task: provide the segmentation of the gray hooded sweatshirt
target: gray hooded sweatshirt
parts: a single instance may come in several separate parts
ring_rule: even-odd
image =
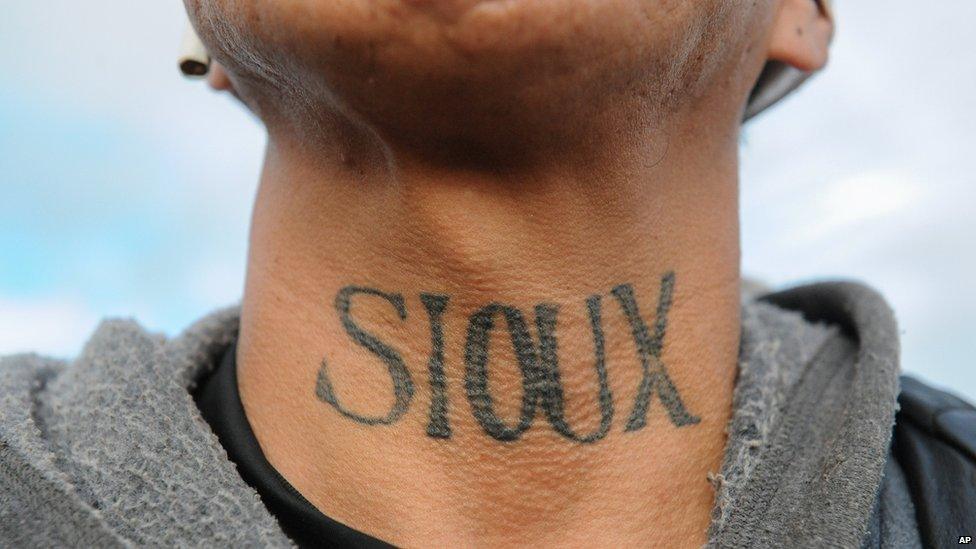
[[[0,360],[0,545],[7,547],[112,547],[121,546],[212,547],[283,547],[292,545],[256,493],[241,477],[197,408],[191,394],[198,380],[214,369],[223,351],[236,339],[239,318],[237,309],[216,312],[173,339],[148,333],[132,321],[107,320],[97,330],[77,359],[67,362],[27,354]],[[891,311],[874,291],[854,283],[835,283],[803,288],[801,301],[788,292],[773,300],[748,300],[744,303],[740,363],[724,464],[709,480],[717,492],[708,545],[716,547],[914,547],[920,545],[914,510],[902,471],[888,455],[898,392],[898,347],[896,326]]]

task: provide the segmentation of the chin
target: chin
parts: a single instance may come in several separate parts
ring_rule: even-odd
[[[331,0],[187,0],[188,7],[212,53],[241,81],[252,82],[272,100],[293,95],[304,104],[331,105],[389,133],[429,132],[448,140],[465,140],[477,135],[504,135],[518,128],[543,127],[572,113],[580,120],[623,98],[647,97],[680,87],[680,82],[664,82],[683,76],[674,67],[700,56],[701,36],[708,36],[718,42],[729,29],[727,0]]]

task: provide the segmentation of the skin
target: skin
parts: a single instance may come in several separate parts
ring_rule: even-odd
[[[493,0],[185,0],[195,25],[217,62],[210,84],[238,96],[267,126],[270,141],[254,213],[238,355],[239,384],[247,417],[271,464],[316,507],[352,527],[401,546],[623,546],[697,546],[705,542],[714,493],[706,477],[720,468],[737,365],[739,289],[737,140],[747,96],[766,61],[778,60],[808,71],[824,65],[832,26],[813,0]]]

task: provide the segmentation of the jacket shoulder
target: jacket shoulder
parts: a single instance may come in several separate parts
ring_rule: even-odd
[[[17,369],[28,368],[57,368],[61,367],[65,364],[66,360],[41,355],[34,353],[19,353],[21,354],[0,355],[0,368],[13,368]]]
[[[20,400],[28,396],[65,368],[66,363],[64,360],[32,354],[19,354],[15,355],[0,356],[0,403],[12,400]]]
[[[894,431],[892,453],[904,472],[915,507],[920,533],[926,546],[937,547],[957,545],[962,536],[976,536],[976,436],[976,408],[961,398],[929,386],[914,378],[906,376],[901,379],[901,391],[898,399],[900,406]]]
[[[120,547],[127,544],[104,524],[97,509],[93,509],[78,493],[68,476],[61,470],[44,437],[44,426],[38,423],[35,413],[38,394],[66,368],[66,361],[32,354],[0,357],[0,540],[3,547],[58,547],[62,546],[95,547]]]

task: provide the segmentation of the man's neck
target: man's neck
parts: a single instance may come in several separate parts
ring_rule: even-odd
[[[246,414],[270,463],[317,508],[347,525],[400,545],[584,545],[598,539],[611,545],[703,544],[714,494],[706,476],[720,467],[736,366],[739,330],[738,222],[735,140],[691,131],[670,138],[666,146],[615,151],[608,160],[567,158],[540,169],[485,170],[425,164],[386,150],[367,160],[350,153],[314,156],[293,147],[272,144],[256,205],[239,348],[239,382]]]

